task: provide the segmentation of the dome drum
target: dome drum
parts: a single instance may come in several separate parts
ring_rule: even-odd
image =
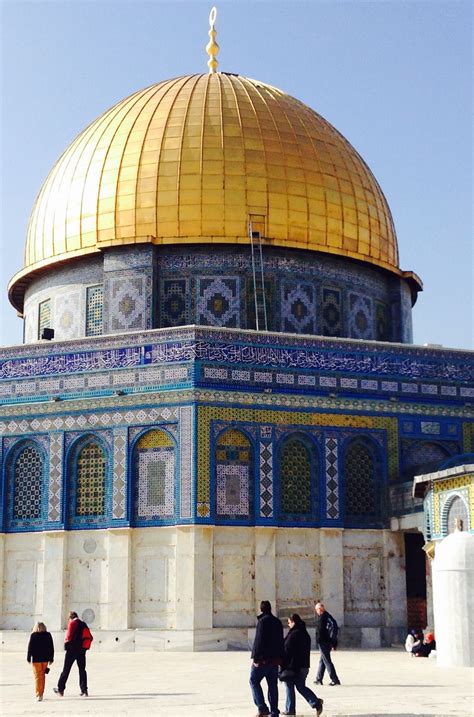
[[[257,273],[255,287],[253,277],[250,246],[214,245],[212,253],[207,246],[190,245],[161,248],[145,245],[109,249],[96,256],[83,257],[56,269],[52,277],[46,275],[33,281],[27,291],[25,301],[25,341],[37,341],[46,321],[55,331],[55,338],[61,340],[90,336],[193,324],[249,329],[256,329],[255,288],[258,296],[259,328],[264,328],[261,276]],[[388,272],[366,264],[327,254],[276,247],[265,245],[263,249],[264,280],[268,331],[400,342],[411,342],[411,293],[408,283]]]

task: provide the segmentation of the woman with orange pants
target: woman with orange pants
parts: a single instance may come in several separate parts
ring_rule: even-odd
[[[45,687],[45,676],[48,669],[48,664],[52,664],[54,660],[54,646],[51,634],[48,632],[45,624],[41,622],[37,622],[34,627],[29,640],[27,655],[27,661],[32,663],[35,680],[36,701],[42,701]]]

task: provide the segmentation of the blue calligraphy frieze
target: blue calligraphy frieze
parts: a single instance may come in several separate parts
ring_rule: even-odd
[[[306,339],[289,346],[289,339],[278,346],[275,335],[228,333],[224,338],[223,334],[210,331],[207,335],[202,328],[194,333],[187,328],[179,337],[177,330],[167,335],[168,340],[160,341],[150,331],[149,343],[131,345],[130,337],[123,337],[124,347],[117,346],[118,337],[114,337],[111,349],[106,346],[99,350],[77,350],[76,352],[9,357],[4,353],[4,359],[0,361],[0,379],[9,380],[46,376],[83,373],[94,371],[188,362],[192,361],[265,368],[294,369],[309,369],[314,371],[417,380],[470,382],[474,377],[474,363],[461,353],[454,356],[452,352],[444,356],[442,351],[430,353],[419,347],[379,347],[361,344],[360,348],[346,342],[338,346],[333,340],[326,342],[320,339],[311,342]]]

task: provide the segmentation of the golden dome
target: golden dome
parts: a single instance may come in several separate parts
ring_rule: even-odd
[[[21,310],[25,288],[34,275],[59,262],[97,252],[105,248],[147,242],[159,245],[183,243],[248,243],[249,216],[258,217],[267,243],[346,256],[374,264],[399,275],[397,241],[389,206],[371,171],[348,141],[314,110],[272,86],[236,75],[217,72],[182,77],[155,84],[128,97],[104,113],[74,140],[53,168],[40,191],[30,218],[25,251],[25,268],[12,279],[9,290],[12,303]]]

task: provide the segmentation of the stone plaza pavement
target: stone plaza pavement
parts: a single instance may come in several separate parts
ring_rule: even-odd
[[[79,698],[77,666],[73,667],[64,699],[52,693],[63,662],[63,653],[59,651],[47,681],[44,702],[36,703],[34,696],[34,686],[31,666],[26,663],[26,645],[23,653],[7,651],[1,655],[0,712],[1,716],[34,714],[51,715],[133,715],[165,717],[190,717],[194,715],[249,717],[256,714],[248,684],[250,657],[249,652],[157,652],[139,653],[91,651],[88,655],[89,698]],[[388,715],[393,717],[434,716],[472,717],[474,713],[474,670],[467,668],[438,668],[435,660],[411,658],[402,648],[369,651],[340,649],[333,657],[342,683],[340,687],[321,686],[316,693],[325,700],[324,717],[360,716],[369,717]],[[297,715],[315,714],[301,697],[297,695]],[[317,653],[312,653],[312,668],[308,683],[311,687],[317,660]],[[280,690],[280,710],[284,709],[284,686]]]

